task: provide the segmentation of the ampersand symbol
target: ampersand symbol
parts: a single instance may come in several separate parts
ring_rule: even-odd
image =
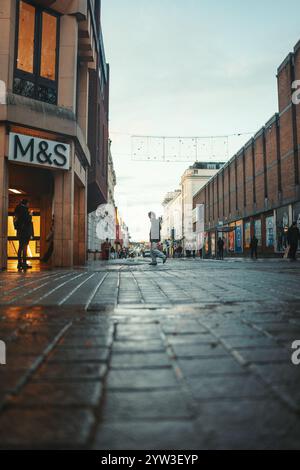
[[[39,144],[40,153],[39,151],[37,154],[37,159],[40,163],[44,164],[47,163],[51,165],[52,165],[52,163],[51,159],[52,153],[47,154],[47,151],[49,147],[49,144],[45,141],[41,141]]]

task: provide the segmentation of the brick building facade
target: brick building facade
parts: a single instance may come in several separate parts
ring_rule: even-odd
[[[286,233],[293,220],[297,220],[300,228],[300,188],[299,184],[300,152],[300,105],[291,98],[297,94],[295,81],[300,79],[300,40],[295,47],[293,53],[290,53],[279,67],[277,75],[279,108],[277,112],[201,190],[194,196],[193,207],[204,204],[204,252],[209,255],[215,255],[216,239],[222,231],[233,230],[224,234],[227,251],[233,254],[248,254],[251,236],[255,234],[259,241],[259,251],[266,255],[281,254],[287,246]],[[196,223],[193,228],[196,232]]]

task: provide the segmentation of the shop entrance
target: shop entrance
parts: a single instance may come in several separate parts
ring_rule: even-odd
[[[9,163],[9,194],[7,251],[8,265],[13,268],[17,263],[17,255],[19,244],[16,236],[16,232],[13,222],[13,218],[15,209],[22,199],[27,199],[29,202],[29,209],[32,213],[32,217],[34,233],[34,238],[30,241],[28,249],[28,258],[38,265],[41,258],[47,250],[47,235],[50,229],[53,211],[53,199],[54,187],[53,176],[50,170],[42,169]]]

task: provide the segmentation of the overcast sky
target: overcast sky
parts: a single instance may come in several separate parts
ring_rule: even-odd
[[[249,2],[237,0],[102,0],[102,22],[107,60],[111,68],[110,113],[110,132],[113,156],[117,177],[116,201],[134,240],[147,239],[149,231],[147,213],[151,210],[162,213],[161,203],[166,193],[178,187],[181,175],[189,163],[136,162],[131,159],[131,135],[187,136],[224,135],[245,132],[256,132],[277,110],[277,96],[276,73],[278,67],[300,38],[300,11],[299,0],[253,0]],[[232,137],[229,141],[230,157],[252,136],[246,135],[242,137]]]

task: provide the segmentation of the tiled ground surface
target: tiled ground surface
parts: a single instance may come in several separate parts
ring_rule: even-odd
[[[83,270],[0,275],[0,339],[7,343],[7,366],[0,366],[0,448],[8,448],[187,449],[244,448],[300,448],[300,368],[291,364],[291,343],[300,338],[300,266],[283,261],[243,262],[204,262],[179,260],[153,268],[142,262],[126,263],[94,264]]]

